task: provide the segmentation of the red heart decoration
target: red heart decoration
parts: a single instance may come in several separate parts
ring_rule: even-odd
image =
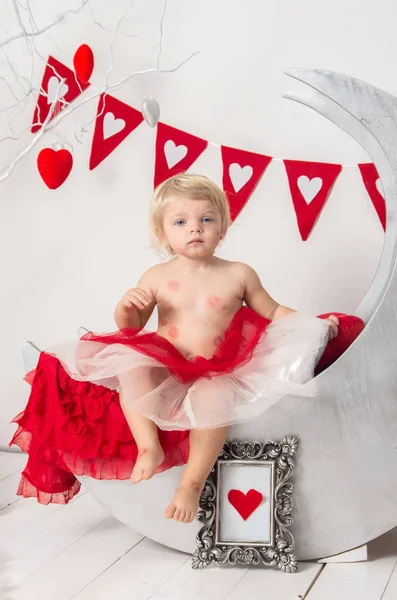
[[[37,158],[37,166],[42,179],[49,189],[56,189],[64,183],[68,176],[73,166],[73,158],[71,153],[66,149],[55,150],[51,148],[46,148],[41,150]]]
[[[247,520],[250,515],[257,509],[263,500],[263,495],[258,491],[254,489],[250,489],[246,494],[239,490],[233,489],[228,492],[228,500],[244,520]]]
[[[91,49],[87,44],[82,44],[77,50],[74,55],[73,62],[75,72],[79,80],[84,83],[88,82],[91,76],[93,70],[94,64],[94,57],[93,53]]]

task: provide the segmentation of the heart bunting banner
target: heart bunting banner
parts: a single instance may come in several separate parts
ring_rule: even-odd
[[[363,163],[358,165],[365,187],[372,202],[384,231],[386,230],[386,209],[383,189],[381,180],[379,177],[377,169],[373,163]]]
[[[246,203],[273,157],[271,157],[221,145],[221,153],[223,165],[223,174],[222,183],[229,202],[232,222],[237,217]]]
[[[156,187],[166,179],[178,173],[185,172],[193,164],[206,148],[208,144],[207,141],[188,133],[170,126],[163,123],[158,123],[156,141],[156,152],[154,172],[154,187]]]
[[[328,195],[338,176],[342,169],[342,165],[325,163],[301,161],[289,160],[284,160],[286,170],[292,199],[296,215],[299,232],[303,241],[307,240],[326,202]]]
[[[330,163],[281,159],[240,149],[213,143],[187,132],[158,121],[161,110],[156,99],[146,99],[142,104],[142,112],[104,92],[99,97],[88,169],[93,170],[115,150],[144,120],[152,127],[157,126],[154,172],[154,186],[156,187],[169,177],[187,171],[205,150],[209,144],[220,148],[222,163],[222,186],[229,202],[232,222],[238,217],[272,161],[284,162],[301,240],[307,240],[317,221],[343,165]],[[75,54],[75,72],[50,55],[42,77],[41,90],[35,108],[31,132],[38,131],[48,115],[52,102],[58,97],[52,118],[73,101],[87,89],[94,62],[93,51],[84,43]],[[66,181],[73,165],[73,155],[67,150],[58,152],[52,148],[44,148],[39,154],[37,162],[38,170],[45,184],[52,190],[57,189]],[[383,187],[374,163],[357,164],[365,187],[384,231],[386,227],[386,209]]]
[[[39,94],[33,117],[31,132],[34,133],[40,130],[49,113],[51,104],[55,99],[59,86],[58,100],[54,108],[51,118],[52,119],[69,103],[73,102],[83,91],[89,87],[89,83],[80,81],[74,71],[50,55],[42,78],[41,89],[44,93]],[[61,85],[61,79],[65,80]]]
[[[94,169],[121,144],[128,135],[141,124],[143,120],[143,116],[141,112],[110,95],[102,93],[99,99],[96,118],[89,165],[90,170]]]

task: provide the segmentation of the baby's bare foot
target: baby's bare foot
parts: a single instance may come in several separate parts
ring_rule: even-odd
[[[130,479],[133,484],[141,481],[150,479],[154,474],[157,468],[164,460],[164,453],[159,443],[157,446],[142,448],[139,452],[138,457],[131,475]]]
[[[168,506],[165,512],[166,518],[176,520],[182,523],[188,523],[192,522],[196,515],[198,510],[200,494],[202,486],[197,481],[190,481],[192,482],[181,483],[177,489],[171,502]]]

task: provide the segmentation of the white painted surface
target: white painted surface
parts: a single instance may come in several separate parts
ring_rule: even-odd
[[[237,569],[217,568],[199,571],[192,571],[189,556],[142,537],[113,519],[107,519],[102,509],[89,494],[84,494],[67,506],[51,505],[44,507],[31,500],[17,500],[0,512],[0,596],[2,600],[24,600],[28,598],[44,600],[106,600],[113,598],[119,600],[202,600],[238,600],[242,598],[268,600],[296,600],[300,598],[310,600],[357,600],[395,600],[397,585],[396,569],[393,571],[397,556],[397,540],[395,535],[384,536],[369,545],[371,561],[367,563],[323,566],[315,563],[300,563],[298,574],[285,574],[276,569]],[[9,484],[9,496],[15,489]]]
[[[368,558],[368,545],[366,544],[359,547],[346,552],[331,556],[320,559],[316,562],[323,564],[328,563],[345,563],[366,561]]]
[[[371,545],[371,553],[369,562],[356,563],[354,566],[349,564],[327,564],[319,578],[308,595],[306,600],[332,600],[336,598],[352,600],[373,600],[377,598],[381,598],[384,593],[397,560],[397,539],[392,532],[374,541]]]
[[[397,597],[397,562],[396,564],[390,578],[386,589],[382,598],[382,600],[395,600]]]
[[[316,0],[303,0],[299,3],[250,1],[249,8],[238,0],[169,1],[164,22],[163,52],[159,66],[170,67],[196,50],[201,52],[177,73],[154,77],[154,95],[161,105],[161,120],[211,141],[279,157],[355,164],[369,159],[356,142],[318,114],[281,98],[292,83],[282,74],[287,66],[316,66],[351,74],[396,94],[397,85],[392,75],[397,43],[394,26],[397,9],[393,0],[384,0],[381,8],[369,0],[356,4],[335,0],[325,25]],[[143,123],[94,172],[87,169],[94,123],[90,125],[81,145],[73,136],[79,128],[71,116],[62,122],[59,131],[73,145],[74,167],[66,183],[55,192],[47,189],[36,172],[37,151],[59,139],[48,133],[35,151],[17,166],[11,178],[1,185],[2,217],[0,221],[0,279],[8,285],[0,300],[2,342],[0,362],[4,367],[0,381],[0,444],[6,445],[15,429],[8,421],[24,407],[28,393],[20,352],[26,338],[44,348],[74,336],[79,322],[94,330],[113,329],[113,307],[125,289],[134,285],[141,273],[157,259],[148,247],[147,216],[152,183],[155,130]],[[226,258],[248,261],[259,273],[266,287],[280,302],[316,313],[332,310],[352,311],[362,298],[375,273],[383,242],[383,232],[356,168],[346,169],[339,177],[315,229],[306,244],[300,240],[283,164],[273,161],[232,230],[220,253]],[[59,49],[45,36],[36,41],[43,57],[51,53],[71,67],[74,50],[84,41],[93,47],[96,63],[92,81],[99,87],[110,64],[109,45],[111,34],[94,25],[87,10],[69,18],[51,33]],[[137,0],[132,19],[126,28],[130,33],[139,33],[139,38],[116,37],[114,82],[135,69],[154,65],[162,2]],[[139,77],[114,95],[137,108],[152,91],[149,78]],[[111,5],[92,0],[95,16],[107,27],[113,27],[130,2],[121,0]],[[220,150],[210,146],[193,167],[221,183]],[[37,1],[31,3],[39,23],[48,24],[66,7],[58,0],[48,4]],[[20,142],[8,141],[0,145],[0,166],[32,139],[27,130]],[[26,76],[28,63],[19,41],[8,47],[10,59]],[[27,128],[33,114],[34,102],[14,118],[15,132]],[[95,116],[96,100],[75,115],[79,124],[86,124]],[[15,28],[3,3],[0,14],[3,30]],[[10,135],[7,117],[0,119],[0,136]],[[3,85],[2,102],[9,104],[15,101]],[[43,64],[37,61],[35,70],[36,84],[41,78]],[[69,0],[67,7],[77,6],[77,1]]]

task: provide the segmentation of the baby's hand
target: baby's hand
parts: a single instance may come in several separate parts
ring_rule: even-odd
[[[149,305],[153,300],[153,296],[149,293],[140,288],[136,287],[131,289],[126,292],[122,298],[119,303],[127,312],[138,309],[143,309]]]
[[[329,340],[331,340],[337,336],[338,335],[339,319],[334,315],[332,315],[326,320],[329,324]]]

